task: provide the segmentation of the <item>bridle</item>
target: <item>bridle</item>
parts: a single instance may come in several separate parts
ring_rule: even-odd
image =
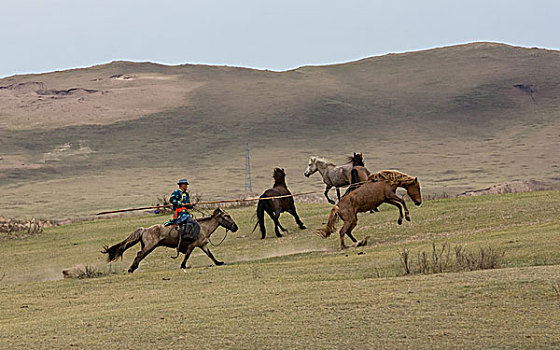
[[[224,218],[224,214],[223,214],[220,216],[219,225],[225,228],[226,232],[226,233],[223,238],[218,244],[214,244],[208,236],[208,240],[212,246],[218,246],[222,244],[225,240],[227,238],[228,232],[232,229],[231,227],[235,224],[230,222]],[[223,222],[225,221],[230,227],[227,227]]]

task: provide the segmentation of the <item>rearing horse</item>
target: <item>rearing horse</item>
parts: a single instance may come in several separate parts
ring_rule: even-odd
[[[418,179],[397,171],[386,170],[370,175],[371,182],[367,182],[341,198],[338,204],[332,208],[327,224],[324,228],[317,230],[324,238],[329,236],[335,231],[336,220],[340,217],[344,222],[344,226],[339,230],[341,250],[347,248],[344,242],[344,236],[347,235],[351,240],[359,245],[365,245],[369,236],[358,242],[351,233],[357,224],[357,213],[370,211],[376,208],[383,203],[388,203],[398,207],[400,215],[397,223],[402,224],[403,214],[401,205],[404,207],[407,221],[410,221],[409,211],[403,198],[402,198],[395,193],[397,187],[402,187],[406,189],[408,195],[418,207],[422,202],[422,196]]]
[[[355,152],[353,157],[349,157],[349,162],[338,166],[323,159],[313,156],[309,158],[308,166],[304,173],[305,177],[309,177],[316,172],[320,173],[326,186],[324,194],[330,204],[336,204],[333,200],[329,198],[328,193],[331,188],[335,186],[338,200],[340,200],[340,188],[344,187],[356,182],[357,181],[352,182],[352,169],[356,169],[355,177],[358,182],[366,180],[369,175],[369,171],[364,166],[362,154],[356,154]]]

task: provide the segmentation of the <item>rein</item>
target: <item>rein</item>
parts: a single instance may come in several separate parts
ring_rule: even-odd
[[[215,244],[211,241],[210,237],[208,237],[208,241],[209,241],[211,245],[216,247],[220,245],[224,242],[227,237],[228,231],[229,231],[226,227],[226,233],[222,240],[217,244]]]

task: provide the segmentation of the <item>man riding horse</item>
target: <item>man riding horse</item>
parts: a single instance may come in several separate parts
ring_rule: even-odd
[[[165,226],[176,225],[180,232],[180,240],[177,249],[184,254],[183,250],[186,250],[186,245],[190,242],[195,241],[200,230],[200,226],[189,213],[188,210],[193,208],[193,204],[191,204],[189,194],[187,190],[189,184],[187,179],[182,179],[177,182],[179,189],[175,190],[171,195],[169,201],[173,206],[174,217],[165,224]]]

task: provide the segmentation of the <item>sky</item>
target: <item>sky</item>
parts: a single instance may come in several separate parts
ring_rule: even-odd
[[[560,49],[560,1],[556,0],[421,0],[336,0],[195,0],[0,0],[0,78],[25,73],[40,73],[102,64],[117,60],[146,61],[168,64],[202,64],[238,66],[281,71],[307,65],[320,65],[352,61],[367,57],[480,41],[499,42],[517,46]]]

